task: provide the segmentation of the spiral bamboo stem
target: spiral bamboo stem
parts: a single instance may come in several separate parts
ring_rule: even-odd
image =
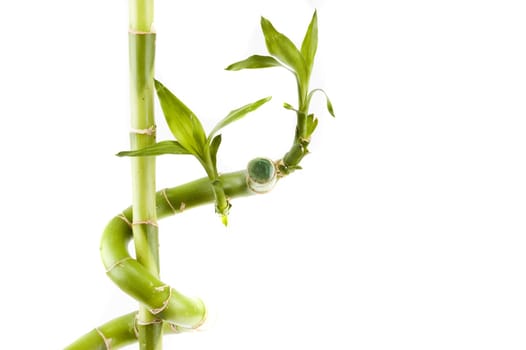
[[[163,332],[179,332],[197,328],[206,321],[206,308],[201,300],[185,296],[161,281],[129,254],[128,245],[133,236],[133,207],[129,207],[109,221],[103,233],[100,246],[101,256],[108,276],[125,292],[134,298],[154,316],[159,324],[164,321]],[[143,323],[136,312],[115,319],[91,331],[67,347],[66,350],[116,349],[138,340],[138,327]],[[176,187],[164,189],[156,193],[156,205],[158,218],[161,219],[204,204],[214,203],[215,197],[208,178],[202,178]],[[261,157],[257,162],[251,161],[247,170],[224,174],[220,176],[226,195],[230,198],[235,198],[252,195],[260,192],[253,190],[253,183],[257,182],[260,190],[268,182],[267,192],[275,183],[275,164]]]

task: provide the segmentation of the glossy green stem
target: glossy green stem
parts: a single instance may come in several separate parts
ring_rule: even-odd
[[[134,32],[148,32],[152,31],[153,20],[154,18],[154,0],[129,0],[129,18],[130,30]]]
[[[215,210],[217,214],[221,215],[222,222],[226,227],[228,223],[228,215],[230,207],[231,206],[227,197],[224,190],[221,178],[216,177],[211,183],[214,193],[216,205]]]
[[[170,330],[178,332],[199,327],[206,319],[206,311],[200,300],[187,297],[162,282],[131,257],[128,251],[128,244],[133,235],[131,224],[133,217],[133,207],[128,207],[123,213],[110,221],[103,232],[100,245],[101,255],[108,276],[124,291],[133,297],[148,309],[156,312],[156,317],[165,320],[163,327],[165,333]],[[156,207],[158,218],[161,219],[201,205],[213,203],[215,199],[214,190],[210,187],[210,178],[206,177],[176,187],[164,189],[156,193]],[[137,341],[137,313],[132,313],[115,319],[93,330],[80,338],[64,349],[67,350],[91,350],[106,349],[107,340],[111,338],[111,350]],[[225,193],[231,198],[236,198],[256,194],[249,186],[250,183],[257,182],[259,186],[265,186],[265,181],[269,184],[267,191],[275,184],[274,165],[271,161],[263,162],[259,160],[249,162],[248,170],[224,174],[219,177],[223,184]]]
[[[131,97],[131,126],[130,141],[132,150],[140,149],[155,144],[155,129],[153,91],[153,73],[155,42],[155,33],[143,34],[129,33],[130,53]],[[132,165],[133,213],[135,220],[133,227],[136,252],[138,261],[154,274],[159,274],[159,266],[158,245],[156,221],[155,195],[156,191],[155,182],[155,157],[150,156],[146,157],[135,157],[131,158]]]
[[[137,340],[135,328],[135,322],[136,312],[133,312],[114,319],[98,327],[87,333],[65,348],[65,350],[99,350],[116,349],[127,345],[136,342]]]
[[[101,256],[108,275],[123,291],[134,298],[158,319],[165,320],[184,328],[197,328],[206,320],[206,309],[201,300],[187,297],[163,282],[136,260],[131,257],[128,251],[128,244],[132,237],[133,207],[129,207],[120,215],[111,220],[104,231],[101,241]],[[161,190],[156,195],[156,206],[159,219],[196,206],[214,202],[214,193],[207,178],[203,178],[174,188]],[[245,170],[220,176],[226,194],[230,197],[237,197],[249,195],[253,193],[247,186],[247,174]]]
[[[207,155],[208,157],[200,161],[206,171],[214,194],[215,200],[215,210],[217,214],[221,215],[222,222],[226,227],[228,223],[228,216],[229,210],[231,206],[223,188],[222,181],[218,174],[216,167],[213,163],[209,153]]]
[[[73,343],[64,348],[64,350],[106,350],[110,349],[114,350],[134,343],[138,341],[138,336],[136,322],[137,312],[133,312],[128,314],[118,317],[96,328],[82,336]],[[179,333],[185,331],[166,322],[163,326],[163,335]]]
[[[181,212],[183,210],[210,203],[215,201],[213,190],[211,187],[209,178],[202,178],[179,186],[162,190],[157,193],[157,212],[160,219],[173,214]],[[229,198],[233,198],[247,196],[254,194],[249,188],[247,184],[247,171],[244,170],[235,172],[223,174],[218,177],[223,184],[223,188],[225,193]],[[127,214],[130,209],[129,207],[124,213]]]
[[[149,32],[153,18],[153,1],[147,1],[131,0],[130,6],[129,58],[130,74],[131,130],[130,136],[131,150],[137,150],[155,144],[154,91],[155,34]],[[159,246],[155,199],[156,186],[155,181],[155,156],[135,157],[131,159],[132,167],[132,185],[133,221],[132,226],[137,262],[153,275],[159,278]],[[141,350],[162,350],[162,323],[142,305],[139,308],[138,320],[139,341]]]
[[[289,151],[284,156],[279,166],[280,175],[282,176],[287,175],[298,169],[301,161],[308,153],[308,147],[310,140],[307,134],[307,117],[309,108],[308,89],[308,82],[302,83],[297,79],[298,93],[298,100],[299,108],[297,112],[297,121],[293,143]]]

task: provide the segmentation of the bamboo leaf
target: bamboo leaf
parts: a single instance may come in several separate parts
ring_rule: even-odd
[[[276,30],[270,21],[263,17],[261,19],[261,26],[265,38],[266,46],[270,54],[274,56],[294,70],[300,82],[306,85],[308,75],[305,61],[301,53],[289,38]]]
[[[221,135],[216,135],[212,140],[210,144],[210,155],[214,169],[217,169],[217,153],[222,140]]]
[[[312,18],[301,46],[301,53],[305,61],[307,69],[308,75],[311,73],[318,44],[318,31],[317,16],[317,12],[315,11]]]
[[[206,144],[206,137],[204,129],[201,124],[197,117],[193,118],[192,117],[191,123],[192,121],[192,131],[193,139],[198,142],[198,146],[200,146],[202,151],[205,148]]]
[[[319,119],[315,118],[314,114],[309,114],[307,117],[307,135],[310,137],[312,135],[316,128],[318,124],[318,120]]]
[[[206,144],[206,135],[202,126],[198,118],[190,109],[162,84],[155,79],[155,86],[162,110],[168,125],[173,135],[186,150],[198,157],[203,157],[204,151]]]
[[[284,102],[283,105],[284,108],[288,110],[296,111],[297,113],[297,109],[295,108],[290,104],[286,102]]]
[[[234,63],[224,69],[234,71],[245,69],[270,68],[268,67],[279,67],[279,66],[283,67],[283,65],[274,58],[270,56],[252,55],[244,60]]]
[[[138,150],[128,151],[123,151],[115,154],[120,157],[127,156],[133,157],[138,156],[157,156],[167,154],[192,154],[187,149],[182,146],[179,142],[171,140],[166,141],[162,141],[152,145],[143,148]]]
[[[240,119],[249,113],[257,109],[271,99],[270,95],[269,97],[264,98],[231,111],[227,116],[218,123],[210,133],[208,137],[209,140],[221,129],[231,123]]]
[[[328,96],[324,90],[320,89],[314,89],[309,93],[308,98],[309,103],[314,93],[318,92],[323,93],[326,99],[326,107],[327,109],[331,115],[331,116],[335,117],[333,106]]]
[[[299,110],[294,107],[290,104],[284,101],[283,106],[285,109],[293,111],[297,113],[298,114],[305,115],[306,113]]]

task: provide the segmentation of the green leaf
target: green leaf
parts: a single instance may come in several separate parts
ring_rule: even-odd
[[[287,169],[294,170],[303,170],[303,168],[299,165],[291,165],[287,167],[289,168]]]
[[[160,103],[167,123],[171,131],[174,136],[184,148],[194,155],[202,158],[204,155],[204,150],[206,146],[206,135],[202,126],[199,120],[191,110],[162,84],[155,79],[155,86]]]
[[[318,119],[314,117],[314,114],[311,114],[307,116],[307,134],[309,138],[312,135],[316,128],[318,124]]]
[[[302,44],[301,49],[301,53],[305,61],[308,73],[309,76],[311,73],[318,44],[318,33],[317,14],[316,10],[313,15]]]
[[[285,109],[293,111],[299,114],[305,115],[306,113],[299,110],[294,107],[290,104],[286,102],[285,103],[284,101],[283,106]]]
[[[221,135],[216,135],[212,140],[209,147],[210,149],[210,155],[212,163],[214,169],[217,169],[217,153],[222,140]]]
[[[320,89],[315,89],[311,91],[308,96],[308,102],[310,105],[310,101],[312,97],[315,92],[319,92],[323,93],[326,99],[326,105],[327,109],[331,115],[331,116],[335,117],[335,115],[333,107],[331,102],[328,96],[324,90]]]
[[[284,102],[283,105],[284,108],[288,110],[296,111],[297,113],[297,109],[295,108],[290,104],[286,102]]]
[[[133,157],[138,156],[155,156],[167,154],[192,154],[177,141],[170,140],[168,141],[162,141],[157,143],[150,146],[145,147],[141,149],[130,151],[123,151],[116,154],[120,157],[127,156]]]
[[[273,57],[269,56],[254,55],[249,57],[244,60],[234,63],[225,68],[227,70],[235,71],[243,69],[253,69],[262,68],[275,67],[279,66],[283,67],[283,65],[275,59]]]
[[[250,112],[254,111],[262,105],[269,101],[271,98],[271,96],[264,98],[231,111],[227,116],[218,123],[210,133],[208,137],[209,140],[221,129],[231,123],[240,119]]]
[[[294,70],[298,77],[298,80],[304,84],[306,84],[308,75],[307,69],[304,58],[301,53],[289,38],[276,30],[270,21],[263,17],[261,19],[261,26],[265,38],[266,46],[270,54],[274,56]]]

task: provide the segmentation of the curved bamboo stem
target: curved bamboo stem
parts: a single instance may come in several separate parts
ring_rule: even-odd
[[[65,348],[64,350],[115,350],[138,341],[137,318],[137,311],[120,316],[111,320],[87,333]],[[167,322],[163,326],[163,335],[182,333],[185,330]]]
[[[137,341],[136,327],[135,329],[136,312],[133,312],[114,319],[98,327],[87,333],[65,348],[65,350],[99,350],[116,349],[127,345]]]
[[[149,271],[141,264],[130,256],[127,247],[133,236],[132,227],[133,208],[129,207],[122,214],[113,218],[105,228],[101,241],[101,256],[108,275],[122,290],[140,302],[152,314],[158,319],[165,320],[183,328],[197,328],[206,320],[206,309],[201,300],[187,297],[170,287]],[[174,214],[183,210],[214,201],[214,194],[209,184],[209,178],[204,178],[173,188],[159,191],[156,196],[156,205],[159,218]],[[241,171],[220,176],[228,197],[236,197],[253,194],[247,184],[247,171]]]
[[[129,207],[109,222],[102,235],[100,247],[102,260],[108,275],[121,289],[136,299],[151,311],[157,312],[155,316],[166,321],[163,327],[165,333],[176,333],[199,327],[206,319],[206,309],[200,300],[185,296],[162,282],[130,256],[127,247],[133,236],[131,225],[134,207]],[[137,318],[137,311],[115,319],[89,332],[64,349],[67,350],[100,350],[115,349],[138,341]],[[175,187],[164,189],[156,193],[156,206],[159,219],[180,213],[184,210],[215,202],[214,194],[207,177]],[[220,176],[225,192],[230,198],[234,198],[252,195],[257,193],[250,184],[256,180],[260,187],[267,180],[270,186],[275,185],[274,164],[267,159],[266,163],[259,160],[249,162],[249,169],[225,174]]]
[[[308,82],[303,86],[298,83],[299,101],[296,129],[293,146],[277,164],[263,157],[249,162],[249,169],[214,177],[214,181],[210,184],[210,177],[196,180],[180,186],[155,192],[155,157],[139,157],[132,159],[133,205],[111,220],[106,227],[101,239],[100,252],[107,274],[121,289],[140,303],[139,311],[119,317],[89,332],[70,345],[65,350],[115,349],[139,340],[141,350],[161,350],[163,330],[174,332],[200,327],[206,320],[206,308],[201,300],[185,296],[159,279],[159,265],[157,220],[196,206],[214,202],[220,203],[219,212],[228,210],[228,199],[270,191],[279,177],[287,175],[297,169],[302,158],[306,155],[312,129],[308,133],[308,111],[309,103]],[[155,143],[155,126],[153,112],[153,73],[155,49],[155,34],[151,32],[153,20],[153,0],[130,0],[130,58],[132,130],[131,137],[132,150],[140,149]],[[128,253],[128,245],[132,237],[135,244],[136,260]]]

